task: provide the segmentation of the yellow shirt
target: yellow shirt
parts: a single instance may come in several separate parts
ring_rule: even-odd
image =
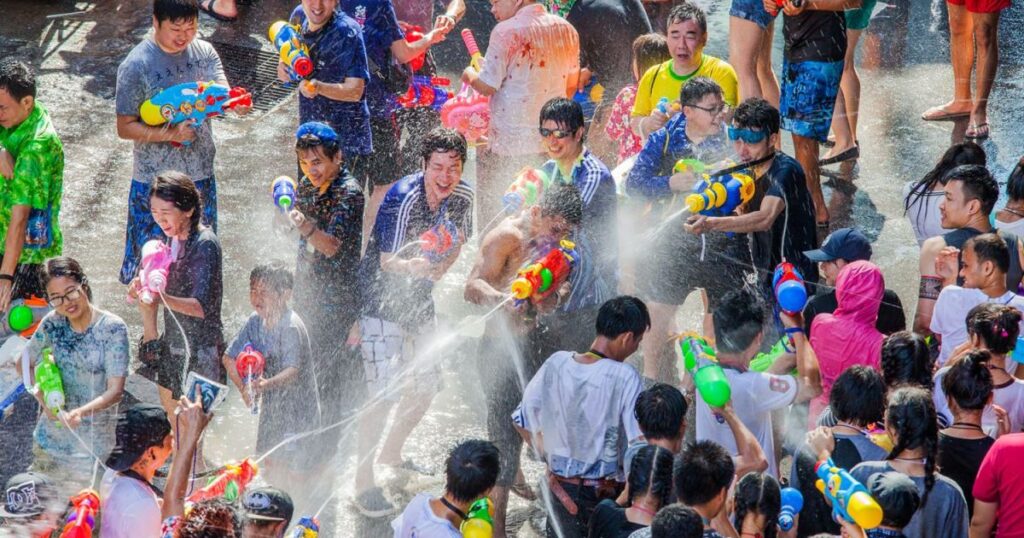
[[[682,85],[692,77],[702,76],[712,79],[722,87],[724,100],[729,107],[736,107],[738,97],[738,82],[736,74],[731,65],[724,61],[709,55],[703,54],[698,69],[687,75],[679,75],[674,72],[672,66],[673,60],[651,67],[641,78],[637,86],[637,93],[631,116],[636,117],[649,116],[655,106],[662,97],[666,97],[671,101],[678,101]]]

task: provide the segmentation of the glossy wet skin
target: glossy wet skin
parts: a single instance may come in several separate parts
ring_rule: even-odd
[[[333,157],[328,157],[321,145],[313,148],[297,150],[300,168],[312,184],[320,189],[324,184],[328,184],[338,176],[342,165],[342,160],[340,151]]]
[[[564,138],[560,139],[553,134],[543,138],[543,143],[545,150],[550,158],[557,160],[562,160],[576,157],[582,150],[583,129],[581,128],[575,132]],[[542,122],[540,127],[552,131],[559,130],[565,132],[570,132],[568,127],[550,119]]]
[[[89,314],[89,301],[84,289],[78,281],[70,277],[60,276],[51,279],[46,285],[47,300],[51,303],[60,302],[55,308],[58,313],[73,321]]]
[[[691,105],[684,105],[683,109],[685,113],[688,130],[706,136],[710,136],[719,133],[722,129],[722,122],[727,108],[721,95],[707,94]]]
[[[669,51],[676,65],[692,65],[698,63],[707,40],[707,35],[694,20],[691,19],[669,25],[667,31],[667,39]],[[688,73],[676,73],[683,76]]]
[[[943,189],[944,193],[944,197],[939,206],[941,218],[941,224],[943,228],[952,229],[960,228],[966,226],[970,221],[971,213],[975,206],[981,203],[977,200],[968,200],[963,190],[963,182],[952,180],[947,182]]]
[[[20,100],[15,99],[5,88],[0,88],[0,124],[3,128],[10,129],[20,124],[27,119],[34,106],[34,99],[28,96]]]
[[[173,202],[163,200],[154,196],[150,198],[151,214],[163,233],[168,237],[175,237],[179,239],[187,239],[191,229],[191,216],[195,210],[182,211],[175,206]]]
[[[198,19],[190,19],[168,20],[158,22],[154,16],[153,20],[154,36],[154,40],[161,49],[170,54],[176,54],[185,50],[196,36],[198,27]]]
[[[499,22],[509,19],[514,16],[517,11],[522,7],[522,0],[491,0],[491,6],[490,10],[495,19]]]
[[[276,319],[283,313],[286,308],[290,291],[277,291],[270,284],[260,280],[251,283],[249,295],[251,305],[256,312],[263,320]]]
[[[435,151],[429,157],[424,164],[424,184],[427,196],[428,204],[433,208],[453,193],[461,180],[463,168],[463,163],[458,152],[454,151],[445,152]]]
[[[321,27],[329,21],[333,13],[337,8],[338,4],[338,0],[302,0],[303,11],[306,15],[309,25],[313,30]]]

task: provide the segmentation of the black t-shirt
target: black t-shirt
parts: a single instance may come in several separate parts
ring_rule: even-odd
[[[815,485],[817,480],[815,469],[817,462],[814,456],[806,448],[799,450],[794,464],[799,484],[799,488],[804,500],[804,505],[800,513],[800,521],[797,531],[797,537],[804,538],[823,533],[838,535],[840,531],[838,524],[832,519],[832,510],[825,498],[817,489]],[[849,470],[864,460],[855,444],[848,439],[835,436],[835,448],[832,453],[831,459],[837,466]]]
[[[589,538],[626,538],[635,531],[646,527],[642,524],[632,523],[626,519],[625,508],[618,506],[612,499],[604,499],[596,506],[590,518]]]
[[[876,325],[877,330],[885,335],[889,335],[906,329],[906,320],[901,301],[897,294],[893,290],[885,289],[879,311],[879,315]],[[813,320],[818,314],[833,313],[838,307],[836,291],[833,289],[826,292],[815,295],[807,304],[803,312],[805,323],[805,330],[810,338],[810,330]]]
[[[844,60],[847,43],[845,18],[843,11],[826,11],[808,10],[795,17],[785,16],[784,24],[785,58],[790,62],[816,61],[821,62],[834,62]]]
[[[769,170],[757,180],[757,192],[751,203],[750,212],[759,210],[765,196],[773,196],[782,199],[786,207],[778,216],[769,230],[752,234],[751,252],[765,289],[770,282],[775,267],[782,262],[782,255],[798,269],[806,282],[817,283],[819,278],[817,265],[805,256],[802,252],[818,248],[814,206],[806,184],[803,170],[795,159],[778,151]]]
[[[178,313],[175,316],[187,336],[193,356],[199,348],[221,345],[223,338],[222,332],[221,307],[223,290],[221,249],[217,238],[212,229],[203,227],[199,232],[193,232],[185,243],[179,246],[178,258],[170,265],[166,290],[167,295],[183,298],[195,298],[201,305],[204,317],[200,318]],[[181,332],[172,317],[165,312],[164,321],[164,334],[169,345],[173,348],[181,346]]]
[[[969,514],[973,517],[973,486],[982,461],[996,440],[988,436],[981,439],[964,439],[952,437],[939,433],[937,463],[942,474],[955,481],[960,487],[967,502]]]
[[[581,56],[581,66],[589,68],[605,88],[605,99],[613,99],[620,89],[633,81],[632,70],[632,43],[639,36],[652,32],[651,24],[640,0],[577,0],[565,18],[578,31]]]

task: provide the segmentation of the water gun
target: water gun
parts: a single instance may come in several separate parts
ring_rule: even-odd
[[[868,433],[868,437],[872,443],[888,452],[892,452],[894,445],[893,440],[882,424],[872,424],[867,427]]]
[[[304,516],[298,521],[297,525],[293,528],[287,538],[318,538],[320,529],[319,527],[320,523],[318,519],[314,517]]]
[[[511,284],[511,292],[518,306],[527,300],[537,303],[550,296],[569,275],[577,255],[574,242],[562,240],[559,245],[553,248],[542,258],[519,269],[517,276]]]
[[[297,196],[297,186],[295,180],[288,176],[280,176],[273,180],[271,187],[274,205],[278,208],[281,213],[287,214],[289,210],[293,207]]]
[[[195,128],[200,126],[206,119],[223,115],[225,111],[238,106],[252,106],[252,95],[242,87],[231,87],[211,82],[185,82],[165,89],[141,105],[139,114],[144,123],[151,126],[158,126],[168,123],[172,126],[187,120],[193,120]]]
[[[447,258],[450,254],[459,244],[459,232],[454,223],[448,220],[440,222],[425,232],[420,237],[421,251],[430,262],[435,264],[440,262]]]
[[[772,286],[778,306],[782,312],[791,315],[799,314],[805,307],[808,299],[806,287],[803,278],[793,265],[788,262],[782,262],[776,267],[773,275]]]
[[[583,111],[584,117],[588,120],[592,118],[598,104],[602,102],[604,96],[605,88],[592,76],[587,84],[573,95],[573,100],[580,104]]]
[[[51,348],[44,348],[42,352],[42,359],[35,367],[35,392],[41,391],[44,403],[54,415],[58,415],[66,402],[61,373],[53,358]]]
[[[503,196],[502,201],[507,212],[514,213],[525,207],[529,207],[537,204],[546,189],[551,183],[551,178],[544,170],[526,167],[520,172],[509,186]]]
[[[656,109],[663,114],[667,115],[671,112],[673,113],[681,111],[681,105],[677,102],[673,102],[667,97],[661,97],[655,106]]]
[[[768,352],[759,352],[751,361],[747,370],[758,372],[767,372],[776,361],[784,355],[789,353],[793,353],[793,344],[790,336],[783,336]]]
[[[470,64],[478,73],[482,71],[484,58],[470,29],[466,28],[461,31],[461,36],[466,47],[471,57]]]
[[[247,343],[242,352],[236,358],[235,364],[238,373],[241,378],[252,403],[251,411],[253,415],[257,415],[259,411],[259,404],[256,399],[254,383],[263,375],[265,367],[265,360],[264,355]]]
[[[16,334],[29,339],[38,327],[43,317],[52,310],[45,299],[36,296],[32,296],[26,299],[19,299],[12,301],[7,318],[7,322],[0,331],[0,339]]]
[[[193,504],[211,499],[222,498],[229,503],[235,501],[244,491],[248,485],[258,473],[258,466],[248,458],[238,464],[230,463],[225,465],[223,470],[210,480],[208,484],[188,497],[187,501]]]
[[[26,392],[24,383],[20,383],[9,391],[0,402],[0,421],[3,420],[5,411],[12,405],[13,405],[22,394]]]
[[[840,517],[848,522],[856,524],[864,529],[872,529],[878,526],[882,521],[883,513],[881,508],[868,492],[866,488],[860,483],[847,471],[834,465],[830,459],[817,462],[815,470],[818,477],[816,486],[829,500],[832,505],[832,515],[838,521]]]
[[[673,168],[673,173],[678,173],[691,172],[699,175],[703,175],[706,169],[706,165],[698,159],[690,158],[683,158],[676,162]]]
[[[284,64],[292,80],[296,81],[309,77],[312,73],[314,65],[309,55],[309,49],[303,41],[298,28],[289,24],[285,21],[278,21],[269,26],[268,37],[278,51],[280,62]]]
[[[152,304],[158,294],[162,294],[166,290],[169,268],[175,257],[173,249],[162,241],[156,238],[145,243],[142,250],[139,278],[139,299],[146,304]]]
[[[447,128],[453,129],[463,135],[469,144],[476,144],[485,136],[489,126],[490,117],[489,98],[479,93],[464,82],[459,92],[443,104],[440,111],[442,124]],[[470,30],[465,28],[461,34],[464,42],[471,56],[471,64],[478,72],[482,70],[483,57]]]
[[[493,534],[493,513],[494,509],[492,501],[488,497],[483,497],[472,503],[467,512],[467,516],[460,526],[460,531],[464,538],[491,538]]]
[[[703,174],[703,178],[694,186],[694,192],[686,197],[685,202],[690,212],[694,214],[698,213],[709,216],[726,216],[731,214],[740,206],[751,200],[755,193],[756,186],[753,177],[739,172],[721,176],[713,177],[707,174]]]
[[[59,538],[92,538],[95,524],[95,517],[99,510],[100,504],[98,493],[91,488],[82,491],[75,496],[71,498],[72,510],[61,533]]]
[[[1016,344],[1011,354],[1011,358],[1018,363],[1024,364],[1024,335],[1020,335],[1017,339]]]
[[[781,509],[778,518],[778,523],[780,530],[786,532],[792,529],[794,525],[796,516],[802,510],[803,504],[803,497],[800,491],[791,487],[781,489]]]
[[[785,4],[785,0],[775,0],[776,11],[769,11],[769,14],[773,17],[778,14],[779,10],[783,8]],[[791,0],[791,3],[793,6],[798,8],[802,6],[804,0]]]
[[[685,368],[693,380],[698,392],[709,406],[719,408],[724,406],[731,399],[731,388],[723,370],[715,358],[715,352],[706,340],[696,335],[684,336],[680,341],[680,347],[683,355]]]
[[[453,97],[452,93],[445,88],[450,85],[450,80],[446,78],[421,75],[414,75],[409,88],[406,93],[397,97],[398,103],[404,108],[409,109],[413,108],[430,107],[438,112],[446,102]]]
[[[405,40],[409,43],[414,43],[424,38],[423,27],[416,25],[412,25],[399,21],[399,24],[405,36]],[[409,65],[412,71],[417,73],[424,64],[426,59],[426,51],[425,51],[409,61]]]

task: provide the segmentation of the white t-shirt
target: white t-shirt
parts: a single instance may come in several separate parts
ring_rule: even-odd
[[[591,364],[576,362],[573,352],[559,351],[547,359],[526,387],[521,404],[511,416],[516,424],[534,434],[541,433],[548,469],[562,477],[598,478],[611,477],[624,482],[623,459],[628,442],[640,438],[642,434],[634,414],[635,401],[642,389],[642,379],[632,366],[610,359],[603,359]]]
[[[1004,222],[996,218],[993,220],[993,224],[996,229],[1002,232],[1012,234],[1020,237],[1024,237],[1024,218],[1013,222]]]
[[[730,368],[723,368],[731,389],[733,408],[737,416],[756,438],[761,446],[769,465],[769,472],[774,476],[778,476],[774,447],[774,437],[772,425],[772,411],[784,408],[792,404],[798,393],[798,382],[791,376],[780,376],[759,372],[740,372]],[[711,440],[723,446],[735,457],[739,453],[732,431],[722,417],[714,413],[705,401],[698,397],[696,415],[697,427],[696,440]]]
[[[932,237],[943,234],[949,231],[941,226],[941,215],[939,206],[944,198],[944,190],[929,191],[913,202],[906,212],[907,217],[915,234],[919,246],[926,240]],[[903,191],[903,200],[905,200],[910,191],[911,186],[917,182],[911,182],[906,185]]]
[[[100,489],[102,522],[100,532],[100,538],[120,538],[153,537],[160,536],[161,528],[161,512],[160,501],[151,488],[138,480],[127,477],[108,469],[103,476]]]
[[[1024,381],[1015,379],[1008,384],[997,388],[993,392],[993,399],[992,404],[997,405],[1006,410],[1010,421],[1010,433],[1020,432],[1024,424]],[[933,399],[937,413],[946,417],[949,424],[953,424],[953,417],[948,405],[947,398],[942,387],[942,380],[950,368],[945,366],[937,372],[934,379],[935,387],[933,394]],[[987,405],[982,414],[982,427],[986,434],[993,438],[998,438],[998,427],[997,418],[991,405]]]
[[[393,538],[461,538],[462,534],[447,520],[436,515],[431,508],[430,503],[431,497],[430,493],[421,493],[412,499],[405,509],[391,524],[394,531]]]
[[[992,298],[987,296],[981,290],[964,288],[954,285],[944,287],[937,299],[930,324],[931,331],[941,337],[940,353],[937,361],[938,367],[944,365],[953,351],[968,339],[966,320],[968,314],[972,308],[984,303],[1008,304],[1024,312],[1024,298],[1009,291],[998,297]]]

